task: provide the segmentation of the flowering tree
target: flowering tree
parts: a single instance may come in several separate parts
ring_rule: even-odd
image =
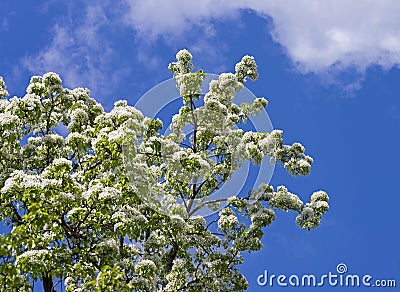
[[[172,120],[170,135],[158,134],[163,125],[160,120],[147,118],[125,101],[118,101],[110,112],[105,112],[102,106],[90,97],[88,89],[78,88],[72,90],[62,87],[61,79],[54,72],[32,77],[25,96],[9,98],[2,78],[0,76],[0,205],[0,220],[11,229],[0,236],[0,286],[2,291],[30,291],[35,283],[42,282],[44,291],[53,291],[63,286],[68,291],[239,291],[247,289],[248,282],[237,267],[243,263],[242,252],[260,250],[264,227],[270,225],[275,218],[275,209],[297,211],[296,225],[309,229],[319,226],[321,217],[328,209],[328,195],[321,190],[312,194],[310,202],[305,204],[295,195],[282,186],[276,188],[263,184],[245,194],[237,194],[226,199],[207,200],[247,160],[259,165],[265,155],[280,164],[293,176],[308,175],[313,158],[305,155],[302,144],[283,145],[282,131],[274,130],[269,133],[245,131],[237,127],[252,115],[257,115],[268,104],[264,98],[257,98],[251,103],[233,104],[234,94],[242,89],[247,78],[258,79],[257,68],[253,58],[246,56],[235,66],[236,74],[224,73],[210,83],[208,92],[203,99],[199,88],[206,75],[203,71],[193,72],[192,57],[188,51],[182,50],[177,55],[177,61],[170,64],[184,104]],[[202,207],[220,211],[208,221],[194,214]],[[68,127],[67,135],[60,135],[57,130],[61,127]],[[191,135],[185,135],[183,128],[191,124]],[[226,203],[221,210],[219,203]],[[158,198],[150,201],[142,198]]]

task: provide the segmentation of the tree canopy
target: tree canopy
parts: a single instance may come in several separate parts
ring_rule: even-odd
[[[45,291],[53,291],[62,287],[69,291],[243,291],[249,286],[239,269],[244,252],[260,250],[265,227],[274,222],[276,209],[297,212],[296,225],[309,230],[319,226],[322,215],[328,210],[328,195],[322,191],[313,192],[309,202],[305,203],[285,187],[262,184],[246,193],[234,194],[225,199],[207,200],[211,195],[230,179],[244,162],[249,161],[256,165],[261,163],[263,157],[270,157],[272,163],[281,164],[292,176],[303,176],[308,174],[313,161],[300,143],[285,146],[280,129],[267,132],[245,131],[239,127],[250,117],[256,115],[267,106],[267,100],[257,97],[252,103],[234,104],[234,95],[242,89],[247,79],[258,79],[257,67],[253,57],[245,56],[235,67],[235,73],[223,73],[209,83],[209,91],[203,95],[199,87],[207,75],[203,70],[193,71],[192,56],[187,50],[180,50],[176,56],[177,61],[170,64],[183,104],[178,113],[172,117],[171,132],[164,135],[159,133],[163,126],[161,120],[149,118],[123,100],[116,102],[109,113],[83,88],[68,89],[63,87],[60,77],[55,73],[33,76],[23,97],[9,97],[3,80],[0,76],[0,219],[11,230],[0,235],[0,286],[2,291],[31,291],[32,285],[40,280]],[[219,212],[207,219],[194,214],[203,207]],[[192,128],[188,135],[183,129],[188,126]]]

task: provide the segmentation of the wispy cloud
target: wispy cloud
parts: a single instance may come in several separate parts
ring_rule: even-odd
[[[62,77],[65,84],[70,87],[84,86],[106,94],[112,90],[112,86],[118,78],[126,72],[122,69],[116,68],[114,61],[114,52],[111,41],[107,38],[102,36],[102,30],[111,24],[105,12],[105,6],[84,6],[83,21],[76,21],[70,17],[66,16],[56,22],[51,32],[51,41],[48,46],[44,47],[38,54],[25,56],[22,60],[23,66],[35,74],[41,74],[48,71],[53,71],[59,73]],[[110,76],[109,72],[113,72]]]
[[[242,1],[225,1],[227,0],[217,1],[208,0],[192,1],[180,0],[168,1],[146,0],[148,1],[124,0],[125,4],[128,8],[125,12],[124,19],[125,23],[135,29],[139,35],[148,40],[152,40],[158,37],[171,38],[176,37],[189,31],[194,26],[202,28],[206,31],[213,28],[209,20],[216,19],[229,19],[238,14],[238,10],[241,6],[234,3]]]

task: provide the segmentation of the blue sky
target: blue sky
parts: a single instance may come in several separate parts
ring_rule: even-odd
[[[240,267],[250,283],[249,291],[271,291],[271,287],[259,287],[256,277],[267,269],[270,274],[312,274],[319,275],[335,272],[338,263],[346,263],[349,274],[371,274],[375,279],[395,279],[400,287],[399,187],[400,97],[400,4],[396,1],[332,1],[288,1],[210,1],[137,1],[133,0],[117,1],[0,1],[0,75],[4,77],[10,94],[22,96],[31,76],[51,71],[59,73],[67,87],[87,86],[96,98],[109,110],[117,99],[127,99],[132,106],[150,88],[172,76],[167,67],[179,49],[186,48],[192,52],[195,65],[210,73],[231,71],[244,54],[254,55],[259,67],[259,80],[245,85],[255,94],[269,99],[268,114],[275,128],[283,130],[286,143],[301,142],[315,161],[308,177],[294,178],[277,166],[271,181],[273,185],[285,185],[305,201],[316,190],[325,189],[330,197],[330,210],[323,219],[322,226],[308,233],[295,226],[295,214],[280,212],[272,226],[266,229],[263,250],[246,256],[246,262]],[[325,285],[317,291],[350,289]],[[400,288],[379,288],[384,291],[400,291]],[[300,291],[307,288],[286,288]],[[284,289],[273,286],[273,291]]]

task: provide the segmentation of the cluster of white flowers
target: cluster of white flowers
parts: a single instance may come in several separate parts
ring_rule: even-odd
[[[104,187],[102,191],[99,193],[98,198],[101,199],[105,199],[105,200],[109,199],[111,200],[119,198],[121,195],[121,191],[113,187]]]
[[[16,257],[15,264],[15,266],[18,266],[19,262],[23,261],[22,260],[30,262],[31,264],[35,263],[36,264],[43,264],[42,257],[44,255],[49,253],[49,251],[47,250],[30,250],[23,253]]]
[[[311,207],[312,205],[313,209],[317,211],[317,212],[322,214],[328,210],[329,206],[328,202],[320,200],[320,201],[311,202]]]
[[[171,157],[166,157],[166,167],[168,175],[166,179],[172,179],[180,182],[183,184],[190,184],[193,177],[197,177],[197,180],[203,179],[208,176],[208,172],[210,169],[210,165],[212,162],[205,159],[201,154],[192,152],[194,151],[190,148],[180,148],[182,149],[174,153],[173,153]]]
[[[33,76],[31,79],[26,91],[27,91],[28,94],[34,94],[41,97],[43,96],[47,97],[51,95],[52,94],[61,93],[63,89],[61,85],[62,81],[58,74],[57,74],[53,72],[49,72],[41,76]]]
[[[158,230],[154,230],[156,231],[152,231],[146,241],[143,246],[145,250],[146,249],[154,249],[163,248],[169,244],[168,241],[168,237]],[[155,258],[153,258],[157,263],[159,259]]]
[[[74,208],[73,208],[69,211],[68,212],[66,215],[66,218],[67,216],[68,220],[72,220],[74,216],[75,217],[79,216],[80,213],[85,213],[89,211],[85,208],[81,207],[76,207]]]
[[[53,167],[58,168],[56,169],[65,168],[71,170],[72,166],[72,162],[70,160],[63,158],[58,158],[54,159],[51,165]]]
[[[73,277],[66,277],[64,281],[64,284],[66,288],[68,288],[75,285],[75,279],[74,281]]]
[[[198,131],[198,136],[203,134],[207,135],[211,134],[214,136],[220,135],[223,136],[228,134],[230,130],[234,127],[234,123],[231,119],[235,120],[232,114],[229,114],[227,108],[223,104],[216,100],[212,100],[204,105],[204,106],[197,109],[194,112],[197,121]]]
[[[90,93],[89,89],[80,87],[76,87],[78,88],[73,89],[71,93],[75,99],[76,102],[80,100],[82,100],[84,101],[88,99],[90,95]]]
[[[119,247],[117,241],[113,239],[108,239],[96,244],[96,246],[97,248],[104,249],[119,250]]]
[[[78,132],[73,132],[69,133],[65,140],[66,144],[69,145],[73,146],[84,145],[88,145],[89,141],[89,137],[86,136]],[[79,148],[77,149],[79,149],[83,146],[79,146]]]
[[[305,148],[299,143],[294,143],[291,146],[287,145],[283,145],[282,131],[278,130],[273,130],[271,133],[261,140],[260,140],[258,144],[265,154],[271,156],[271,163],[275,163],[276,161],[280,161],[288,172],[295,176],[300,175],[307,175],[310,171],[311,165],[313,161],[311,157],[304,154]]]
[[[27,94],[21,99],[21,103],[23,103],[27,111],[33,112],[38,109],[40,108],[40,97],[36,95],[32,94]]]
[[[151,165],[149,168],[149,172],[150,174],[153,178],[157,179],[161,178],[162,174],[162,167],[160,166],[155,165]]]
[[[191,119],[189,110],[185,112],[181,111],[177,114],[173,115],[170,126],[171,131],[172,131],[175,136],[180,138],[180,140],[184,140],[186,136],[182,129],[188,124],[189,124]]]
[[[97,152],[97,149],[102,147],[102,144],[103,142],[108,140],[108,133],[110,132],[111,128],[107,127],[103,127],[105,128],[101,128],[101,129],[97,134],[97,136],[93,139],[91,139],[91,146],[94,151]],[[96,124],[96,121],[95,122]]]
[[[111,112],[106,114],[106,116],[112,120],[114,124],[114,126],[118,126],[123,124],[126,120],[132,119],[138,121],[143,121],[144,118],[142,113],[140,111],[133,107],[129,106],[128,107],[126,103],[116,103],[117,105]]]
[[[126,248],[131,254],[135,255],[139,254],[141,250],[136,244],[132,243],[124,243],[124,248]]]
[[[70,120],[70,124],[69,122],[68,129],[71,131],[81,131],[85,128],[81,126],[83,126],[87,124],[89,119],[88,112],[88,108],[84,103],[83,101],[78,101],[79,105],[79,106],[74,107],[73,110],[71,110],[69,114]]]
[[[62,81],[58,74],[53,72],[48,72],[43,75],[43,82],[48,86],[58,85],[62,83]]]
[[[328,211],[329,207],[328,203],[329,199],[328,195],[323,191],[317,191],[312,194],[311,198],[310,203],[307,203],[300,213],[296,218],[296,224],[301,227],[311,229],[309,228],[314,228],[319,226],[323,214]]]
[[[239,165],[245,161],[251,160],[255,164],[260,164],[264,154],[258,145],[258,141],[260,137],[259,133],[255,133],[250,131],[244,132],[240,130],[234,130],[229,134],[226,137],[224,142],[230,145],[228,149],[233,153],[233,162]],[[236,169],[232,164],[232,170]],[[217,145],[220,145],[219,140]]]
[[[178,291],[178,289],[182,288],[187,282],[188,273],[187,268],[187,263],[185,260],[181,259],[176,259],[173,261],[173,265],[171,271],[166,277],[167,281],[168,279],[168,283],[166,286],[164,290],[169,292]]]
[[[56,188],[61,187],[62,182],[60,180],[43,178],[43,175],[39,175],[27,174],[22,170],[18,170],[13,172],[5,182],[3,187],[0,192],[3,193],[12,192],[15,188],[24,190],[31,189],[36,189],[43,190],[47,188]]]
[[[197,215],[195,216],[191,216],[189,219],[188,223],[193,226],[203,228],[205,226],[206,222],[206,221],[203,216],[199,216]]]
[[[272,223],[276,216],[274,211],[270,209],[264,208],[263,208],[258,211],[252,214],[251,217],[252,224],[251,227],[264,227],[269,225]]]
[[[115,223],[113,228],[115,233],[116,232],[120,229],[120,228],[124,226],[126,224],[123,222],[119,222]]]
[[[8,111],[7,110],[7,109],[10,103],[9,100],[0,98],[0,112]]]
[[[122,127],[120,127],[115,130],[108,133],[108,140],[112,143],[124,138],[126,133]]]
[[[67,201],[67,202],[75,200],[77,196],[75,196],[77,195],[69,192],[59,192],[57,198],[59,202],[62,202]]]
[[[232,210],[233,209],[227,208],[223,208],[219,213],[220,218],[219,218],[218,222],[218,226],[221,230],[225,230],[234,229],[237,225],[239,222],[237,217]]]
[[[184,49],[179,51],[176,55],[177,62],[173,62],[169,64],[168,68],[174,73],[174,76],[178,76],[177,75],[189,73],[194,67],[191,61],[192,61],[192,56],[188,50]]]
[[[243,83],[245,82],[247,77],[251,79],[251,80],[255,80],[258,79],[258,75],[257,66],[255,62],[254,57],[246,55],[247,56],[244,56],[240,62],[236,64],[235,68],[236,74],[237,79],[241,82]]]
[[[150,277],[155,273],[157,268],[155,264],[152,260],[146,259],[142,259],[142,260],[138,262],[135,268],[136,273],[139,275],[145,276],[146,277],[150,276]]]
[[[36,138],[41,139],[42,143],[50,145],[53,145],[59,147],[63,145],[64,145],[64,138],[60,135],[56,133],[50,133],[43,137],[38,137]]]
[[[126,213],[122,211],[118,211],[116,212],[112,215],[111,219],[118,219],[124,221],[126,220]]]
[[[87,190],[84,191],[82,195],[86,200],[92,199],[97,201],[98,195],[103,189],[103,185],[98,181],[92,181],[87,189]]]
[[[227,205],[230,206],[234,207],[239,211],[237,212],[241,212],[248,206],[248,202],[246,199],[237,197],[238,196],[232,196],[227,199]]]
[[[250,191],[251,199],[258,200],[269,201],[274,195],[274,188],[267,184],[263,183],[258,186],[257,190],[254,190]]]
[[[217,102],[223,104],[227,108],[232,105],[232,101],[236,92],[238,92],[243,89],[243,84],[238,81],[234,74],[230,73],[221,73],[217,80],[212,80],[209,84],[209,91],[204,97],[204,103],[207,104],[211,102]]]
[[[245,145],[246,153],[248,157],[252,159],[255,164],[260,164],[262,160],[263,156],[263,154],[258,147],[254,142],[250,142],[246,144]]]
[[[240,116],[243,121],[244,121],[249,117],[258,115],[268,104],[268,101],[264,98],[260,97],[262,98],[257,98],[251,103],[247,103],[245,102],[240,104],[241,116]]]
[[[277,150],[281,148],[283,144],[282,133],[284,133],[280,130],[273,130],[268,136],[260,141],[259,142],[259,146],[275,160],[279,160]]]
[[[281,209],[285,211],[291,210],[300,211],[303,204],[303,203],[298,196],[289,192],[288,192],[287,188],[283,186],[279,186],[278,188],[277,186],[277,191],[273,197],[268,202],[271,207],[275,207]]]
[[[41,96],[45,94],[46,93],[46,89],[45,85],[41,82],[41,79],[38,83],[36,80],[36,78],[34,82],[32,82],[33,78],[32,76],[31,81],[31,82],[28,86],[26,92],[29,94],[34,94],[38,96]]]
[[[8,92],[7,92],[5,83],[2,76],[0,76],[0,98],[4,98],[8,96]]]
[[[181,231],[186,229],[187,225],[185,221],[182,217],[183,216],[176,215],[172,215],[171,218],[171,225],[175,227],[176,228],[175,230]]]
[[[53,240],[57,237],[57,235],[51,228],[51,227],[46,224],[45,225],[43,228],[43,232],[42,237],[43,241],[47,242],[51,242]],[[55,227],[57,227],[57,225],[52,225]]]
[[[307,175],[310,171],[311,166],[313,159],[309,156],[303,154],[305,153],[300,153],[292,148],[293,146],[284,145],[282,149],[280,150],[278,155],[280,160],[285,168],[288,172],[295,176],[299,175]]]
[[[3,113],[0,112],[0,134],[1,132],[0,142],[3,147],[3,152],[5,155],[8,151],[7,148],[9,149],[18,146],[19,142],[22,138],[20,130],[20,119],[15,115],[8,113],[9,112]],[[3,158],[4,160],[4,155]]]
[[[16,170],[18,171],[14,171],[4,183],[4,184],[1,190],[1,193],[5,194],[6,193],[12,191],[13,188],[18,187],[20,183],[23,179],[25,175],[25,173],[21,170]]]
[[[197,95],[201,94],[201,89],[202,81],[206,78],[206,74],[202,71],[199,71],[199,72],[180,74],[175,77],[177,86],[178,87],[180,91],[180,96],[184,97],[184,101],[189,102],[188,96],[193,95]]]
[[[302,228],[313,228],[319,226],[319,219],[313,208],[307,205],[302,209],[302,210],[300,214],[296,217],[296,224]]]
[[[249,251],[257,251],[261,249],[263,245],[262,244],[260,236],[253,236],[249,237],[248,236],[244,237],[241,237],[237,238],[234,242],[235,249],[237,250],[244,251],[244,250]],[[253,227],[254,228],[254,225],[250,225]],[[254,230],[255,229],[250,229],[250,230]]]
[[[187,50],[185,49],[183,49],[177,52],[179,53],[176,54],[176,58],[179,62],[186,63],[187,63],[191,62],[192,58],[192,57],[191,53]]]
[[[212,80],[209,85],[209,91],[204,98],[205,103],[209,102],[210,100],[215,99],[227,107],[231,106],[233,98],[235,93],[243,89],[243,83],[239,82],[234,74],[230,73],[221,73],[217,80]]]
[[[29,137],[26,145],[22,147],[22,152],[26,149],[36,150],[37,153],[45,147],[48,149],[55,149],[56,151],[60,151],[64,145],[64,138],[56,133],[51,133],[44,136]]]
[[[7,113],[0,113],[0,128],[2,131],[2,136],[6,130],[15,130],[16,128],[16,127],[20,126],[20,120],[18,117],[18,116],[5,112]]]
[[[329,198],[326,192],[322,191],[316,191],[318,192],[314,192],[311,197],[311,203],[317,202],[319,201],[323,201],[328,202],[329,200]]]

